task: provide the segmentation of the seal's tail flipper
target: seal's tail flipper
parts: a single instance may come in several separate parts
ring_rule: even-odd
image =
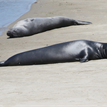
[[[93,24],[91,22],[85,21],[75,20],[77,21],[77,25],[84,25]]]
[[[1,61],[0,63],[0,67],[3,66],[5,66],[5,61]]]

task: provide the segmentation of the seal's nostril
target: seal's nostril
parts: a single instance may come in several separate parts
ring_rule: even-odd
[[[8,36],[11,38],[13,38],[13,35],[10,30],[9,32],[8,30],[7,35]]]
[[[7,35],[10,36],[10,31],[9,32],[8,30]]]

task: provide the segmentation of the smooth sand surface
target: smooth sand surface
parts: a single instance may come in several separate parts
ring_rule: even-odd
[[[0,107],[107,107],[107,59],[101,60],[94,60],[84,63],[77,62],[69,63],[61,63],[41,65],[24,66],[4,67],[0,67]],[[46,46],[68,41],[83,39],[92,40],[102,42],[107,42],[107,0],[38,0],[38,2],[33,4],[30,11],[22,16],[16,21],[9,26],[9,28],[13,26],[17,21],[30,17],[42,17],[63,16],[68,17],[74,19],[92,22],[94,24],[88,25],[73,26],[57,29],[52,30],[27,37],[10,39],[7,39],[6,32],[0,37],[0,61],[6,60],[11,56],[17,53]]]

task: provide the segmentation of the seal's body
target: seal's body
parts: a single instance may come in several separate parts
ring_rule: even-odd
[[[25,52],[20,53],[15,55],[11,57],[7,60],[3,62],[3,60],[0,64],[0,66],[8,66],[25,65],[42,64],[56,63],[65,62],[72,62],[76,61],[85,62],[89,60],[102,59],[107,58],[107,43],[102,43],[93,41],[85,40],[77,40],[75,41],[67,42],[54,45],[46,47],[33,50]]]
[[[58,17],[54,17],[42,18],[30,18],[23,20],[20,21],[9,30],[7,31],[7,35],[11,38],[19,37],[28,36],[42,32],[53,29],[63,27],[74,25],[84,25],[91,24],[91,22],[81,21],[68,18],[59,16]]]

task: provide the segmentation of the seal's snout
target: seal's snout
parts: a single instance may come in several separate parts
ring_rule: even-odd
[[[7,31],[7,35],[9,36],[10,35],[10,31]]]
[[[5,66],[5,61],[1,61],[0,63],[0,67],[3,66]]]
[[[11,31],[7,31],[7,35],[11,37],[12,35]]]
[[[13,30],[9,29],[11,30],[7,31],[7,35],[11,38],[15,37],[14,36],[14,34]]]

